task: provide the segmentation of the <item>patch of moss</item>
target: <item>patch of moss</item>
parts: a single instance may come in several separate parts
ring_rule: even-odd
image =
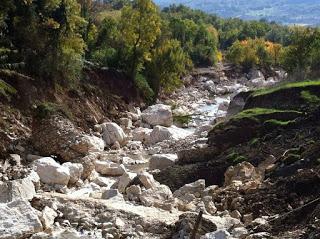
[[[174,121],[178,123],[183,125],[187,125],[192,119],[192,116],[190,115],[180,115],[178,116],[173,116]]]
[[[248,109],[241,112],[232,118],[249,118],[261,115],[264,115],[278,113],[295,113],[299,114],[303,113],[298,111],[292,110],[280,110],[276,109],[262,108],[251,108],[253,109]]]
[[[7,98],[10,98],[10,96],[16,94],[17,92],[17,90],[13,87],[4,81],[0,79],[0,95],[1,95]]]
[[[264,123],[269,125],[276,126],[280,126],[282,127],[291,125],[297,122],[294,120],[283,121],[281,120],[271,119],[264,122]]]
[[[50,102],[44,102],[38,105],[37,104],[36,113],[36,117],[43,119],[51,115],[56,114],[61,114],[68,118],[68,119],[72,120],[73,116],[69,109],[66,108],[66,107]]]
[[[301,98],[305,100],[308,104],[315,105],[316,105],[320,104],[320,98],[316,95],[315,95],[308,91],[302,91],[301,94]]]
[[[320,80],[316,80],[314,81],[304,81],[292,83],[289,83],[272,88],[261,89],[254,92],[252,94],[253,97],[265,95],[276,92],[280,90],[294,88],[302,88],[312,86],[320,86]]]
[[[249,160],[244,156],[237,154],[239,153],[233,152],[229,154],[229,156],[228,154],[226,158],[229,163],[233,165],[235,165],[242,162],[247,161]]]
[[[259,140],[259,138],[254,138],[249,142],[250,146],[254,146],[258,144]]]

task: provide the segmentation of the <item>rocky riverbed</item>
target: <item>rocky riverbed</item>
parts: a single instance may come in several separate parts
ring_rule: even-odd
[[[211,185],[201,178],[176,189],[155,180],[154,175],[179,163],[180,157],[178,151],[208,148],[208,133],[218,123],[242,109],[241,100],[230,105],[231,100],[241,92],[273,85],[283,78],[283,72],[276,72],[275,77],[266,79],[260,71],[255,71],[237,78],[227,78],[224,66],[211,69],[199,69],[196,74],[185,79],[185,86],[169,96],[164,96],[154,105],[142,110],[136,107],[127,112],[119,112],[119,118],[113,122],[105,122],[95,125],[89,134],[76,127],[69,119],[60,115],[54,115],[35,120],[32,129],[27,129],[30,135],[30,149],[21,148],[2,162],[0,176],[0,239],[18,238],[66,238],[70,239],[85,238],[198,238],[204,239],[215,238],[267,238],[269,234],[263,231],[256,233],[249,229],[255,226],[268,226],[267,217],[254,218],[253,213],[240,214],[238,208],[244,199],[240,196],[241,192],[251,190],[263,182],[265,172],[275,164],[274,158],[270,157],[256,167],[249,162],[245,162],[232,166],[225,171],[222,185]],[[223,197],[228,192],[234,193],[234,197]],[[195,226],[198,218],[202,219],[199,227]],[[204,216],[199,216],[200,211]]]

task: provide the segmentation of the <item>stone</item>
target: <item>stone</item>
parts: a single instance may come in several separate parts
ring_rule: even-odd
[[[255,69],[251,69],[248,75],[249,75],[249,80],[251,80],[251,81],[255,79],[258,79],[265,80],[265,78],[263,74],[260,70]]]
[[[174,205],[174,199],[172,195],[172,193],[169,187],[165,185],[159,185],[157,186],[149,189],[142,192],[139,198],[142,204],[143,205],[149,207],[155,207],[160,208],[164,210],[168,210],[169,211],[173,209]]]
[[[189,203],[190,201],[190,199],[192,199],[196,197],[202,197],[203,193],[205,189],[205,180],[201,179],[193,183],[187,184],[183,186],[177,190],[173,193],[174,197],[175,197],[185,202]],[[191,197],[188,195],[192,195]]]
[[[10,154],[8,158],[10,162],[11,166],[12,165],[20,166],[21,164],[21,159],[20,155],[16,154]]]
[[[141,188],[139,185],[133,185],[131,186],[126,188],[126,192],[128,199],[134,201],[138,201],[141,194],[142,193]]]
[[[244,162],[240,163],[235,166],[231,166],[226,170],[225,175],[225,180],[224,185],[226,186],[231,185],[233,181],[239,181],[243,183],[246,182],[253,181],[260,182],[263,180],[263,176],[260,171],[256,169],[253,165],[248,162]]]
[[[186,130],[175,126],[167,127],[159,126],[155,126],[152,131],[150,135],[149,141],[147,141],[147,144],[155,144],[159,142],[161,142],[165,140],[175,140],[175,141],[183,139],[192,134],[192,132]]]
[[[123,175],[126,171],[126,170],[123,164],[119,164],[111,162],[97,160],[96,162],[95,160],[95,170],[99,173],[103,175],[110,176],[119,176]]]
[[[135,129],[132,131],[133,140],[135,141],[139,141],[143,143],[149,142],[150,140],[150,135],[152,131],[152,129],[144,128],[140,127]]]
[[[161,170],[173,165],[174,165],[178,158],[177,154],[156,154],[151,157],[149,166],[150,170],[159,169]]]
[[[239,219],[240,220],[242,216],[240,212],[237,210],[233,210],[230,214],[230,216],[236,219]]]
[[[58,216],[57,212],[51,208],[47,206],[44,206],[46,207],[42,210],[40,219],[45,230],[51,229],[54,223],[55,218]]]
[[[206,196],[202,198],[202,200],[204,203],[205,208],[208,213],[212,215],[213,215],[217,212],[217,208],[216,208],[212,198],[211,196]]]
[[[147,189],[153,188],[157,186],[159,183],[155,180],[151,174],[147,172],[143,172],[138,175],[138,177],[143,186]]]
[[[249,214],[247,214],[243,215],[242,219],[245,225],[247,225],[251,223],[252,223],[253,219],[253,214],[251,213]]]
[[[32,180],[28,177],[27,178],[21,179],[5,182],[0,182],[0,203],[5,203],[13,201],[20,199],[30,200],[34,197],[36,193],[34,184]]]
[[[231,239],[231,236],[229,232],[225,230],[221,229],[219,230],[218,230],[214,232],[208,233],[201,237],[199,238],[202,239],[229,239],[229,238]]]
[[[59,115],[54,115],[44,119],[38,120],[33,124],[32,137],[32,142],[36,150],[37,150],[43,155],[58,155],[66,162],[70,161],[71,162],[79,158],[84,157],[91,152],[102,151],[104,150],[105,144],[101,138],[94,136],[87,135],[82,131],[74,126],[74,124],[69,120]]]
[[[79,181],[81,177],[83,172],[83,165],[79,163],[74,163],[69,162],[62,164],[62,166],[68,168],[68,169],[70,173],[70,178],[69,182],[70,184],[74,184]]]
[[[215,83],[211,80],[207,81],[206,81],[204,85],[206,90],[207,90],[212,93],[215,93],[216,92],[216,88]]]
[[[124,129],[128,129],[132,128],[133,124],[132,126],[132,120],[129,118],[120,118],[120,124]]]
[[[38,159],[43,158],[43,156],[36,155],[30,154],[29,153],[26,157],[27,161],[32,162]]]
[[[122,193],[124,193],[127,187],[137,175],[136,173],[126,172],[119,178],[118,185],[118,190]]]
[[[117,140],[111,147],[112,150],[120,150],[121,148],[121,146],[119,142]]]
[[[233,237],[238,238],[243,238],[249,234],[247,229],[244,227],[237,227],[233,229],[231,233]]]
[[[154,126],[158,125],[170,127],[173,123],[173,118],[171,108],[170,106],[161,104],[158,104],[150,106],[147,109],[142,112],[142,120],[148,124]]]
[[[126,141],[126,135],[121,127],[115,123],[111,122],[107,122],[107,123],[102,124],[103,135],[103,139],[107,145],[111,146],[117,141],[121,144],[119,145],[124,145]]]
[[[17,200],[7,203],[0,203],[0,210],[0,239],[9,239],[13,238],[16,239],[20,239],[27,238],[34,234],[43,230],[42,225],[36,213],[35,209],[33,209],[28,201],[21,200]]]
[[[68,168],[64,167],[58,163],[52,158],[48,157],[45,157],[34,161],[35,170],[38,174],[40,178],[41,182],[54,185],[54,184],[63,185],[68,185],[70,178],[70,172]]]
[[[123,195],[118,191],[120,190],[114,189],[110,189],[103,191],[101,198],[104,199],[108,200],[109,199],[115,199],[119,200],[119,199],[123,200]]]
[[[111,188],[111,187],[116,181],[117,180],[113,178],[101,177],[100,176],[98,177],[94,180],[94,183],[102,187]]]

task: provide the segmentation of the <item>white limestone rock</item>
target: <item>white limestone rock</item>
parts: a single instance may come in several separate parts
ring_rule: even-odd
[[[111,162],[97,160],[96,162],[95,160],[95,170],[99,173],[103,175],[110,176],[119,176],[123,175],[126,171],[126,170],[123,164],[119,164]]]
[[[124,145],[126,141],[126,135],[121,127],[115,123],[111,122],[108,122],[103,124],[102,125],[103,139],[107,145],[112,146],[115,142],[119,142],[121,144],[119,145]]]
[[[151,157],[149,166],[150,170],[159,169],[161,170],[166,168],[175,164],[175,163],[178,159],[178,158],[177,154],[156,154]]]
[[[34,184],[31,179],[27,177],[27,178],[15,180],[7,182],[0,182],[0,203],[5,203],[21,199],[31,200],[35,195],[36,193]]]
[[[18,239],[27,238],[33,234],[39,232],[43,230],[42,225],[39,219],[35,210],[31,206],[29,202],[22,200],[17,200],[9,203],[4,204],[0,203],[0,239]]]
[[[124,193],[127,187],[131,182],[137,175],[136,173],[126,172],[119,178],[118,185],[118,190],[122,193]]]
[[[152,106],[151,106],[142,112],[142,120],[148,124],[153,126],[160,125],[170,127],[173,123],[173,118],[171,108],[170,106],[161,104],[157,104]]]
[[[68,185],[70,178],[70,172],[68,168],[64,167],[58,163],[52,158],[48,157],[45,157],[34,161],[35,169],[38,174],[40,178],[41,182],[54,185],[54,184],[63,185]]]
[[[70,173],[70,179],[69,183],[72,184],[74,184],[79,181],[83,172],[83,165],[78,163],[74,163],[68,162],[63,164],[62,165],[62,166],[68,168],[68,169]]]

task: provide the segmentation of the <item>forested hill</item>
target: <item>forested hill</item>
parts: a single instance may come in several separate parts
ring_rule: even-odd
[[[294,0],[258,0],[254,1],[240,0],[190,0],[180,0],[176,1],[170,0],[155,0],[156,3],[163,7],[173,4],[183,4],[190,7],[195,8],[224,17],[238,17],[242,19],[253,19],[258,20],[262,18],[270,21],[274,21],[285,24],[320,25],[320,0],[306,0],[302,1]]]

